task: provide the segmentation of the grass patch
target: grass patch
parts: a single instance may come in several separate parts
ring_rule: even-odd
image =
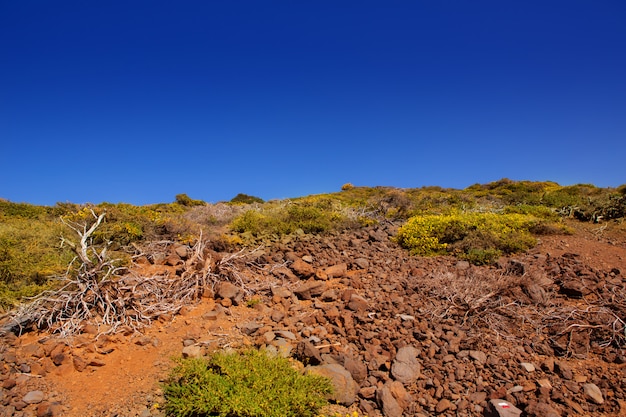
[[[291,200],[275,203],[267,203],[263,206],[247,210],[232,221],[230,225],[232,231],[258,238],[267,238],[278,237],[295,233],[317,234],[340,228],[346,223],[346,216],[342,213],[340,205],[329,198],[315,197],[310,197],[305,199]]]
[[[209,358],[199,359],[180,359],[164,388],[166,401],[165,408],[166,416],[189,417],[208,416],[241,417],[315,417],[321,408],[327,404],[326,395],[331,393],[332,387],[329,380],[319,376],[301,374],[293,368],[287,359],[269,356],[265,353],[255,350],[238,352],[218,352]]]

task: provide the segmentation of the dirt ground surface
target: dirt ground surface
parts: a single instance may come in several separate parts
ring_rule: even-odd
[[[393,225],[326,236],[297,239],[267,248],[240,267],[251,284],[232,293],[220,288],[173,316],[160,317],[141,334],[131,332],[103,335],[104,329],[86,325],[81,335],[66,340],[43,332],[4,335],[0,351],[0,416],[164,416],[162,383],[180,355],[206,355],[218,348],[252,346],[287,354],[314,365],[339,364],[355,381],[350,387],[337,387],[343,396],[335,399],[342,406],[369,416],[473,416],[494,415],[490,399],[506,400],[529,416],[626,416],[626,332],[626,235],[622,226],[573,223],[575,234],[542,236],[536,248],[525,254],[501,259],[497,266],[477,267],[450,257],[428,258],[411,257],[388,238],[396,232]],[[138,273],[175,273],[175,268],[157,264],[138,265]]]

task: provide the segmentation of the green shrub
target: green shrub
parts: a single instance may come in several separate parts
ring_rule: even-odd
[[[48,208],[41,206],[37,206],[25,203],[16,203],[0,200],[0,219],[3,217],[14,217],[26,219],[41,219],[46,217],[48,213]]]
[[[518,204],[516,205],[506,206],[504,209],[504,213],[514,213],[533,216],[538,218],[551,220],[556,222],[560,217],[557,212],[553,209],[545,206],[539,205]]]
[[[47,276],[63,273],[71,257],[70,252],[61,250],[60,245],[60,238],[63,228],[60,222],[46,221],[32,221],[16,218],[0,222],[0,281],[7,283],[19,281],[40,284],[44,282]]]
[[[175,203],[179,204],[183,206],[190,207],[202,205],[204,205],[207,203],[202,200],[199,200],[191,199],[187,194],[181,193],[183,194],[177,194],[175,197]]]
[[[487,249],[471,249],[466,252],[459,255],[459,258],[466,260],[475,265],[490,265],[494,263],[498,260],[502,253],[500,250],[493,248],[489,248]]]
[[[579,184],[577,185],[561,187],[552,191],[545,193],[542,198],[542,204],[559,209],[559,208],[571,206],[583,206],[589,203],[591,197],[596,196],[602,193],[602,190],[592,185],[586,184]]]
[[[248,195],[246,194],[240,193],[230,200],[230,203],[239,204],[243,204],[264,203],[264,200],[258,197]]]
[[[6,217],[0,221],[0,311],[12,306],[22,298],[33,296],[48,288],[47,282],[49,277],[64,273],[73,256],[70,251],[60,248],[60,236],[64,229],[59,220],[35,219],[19,216],[15,217]]]
[[[263,232],[271,229],[271,222],[266,215],[257,210],[253,209],[246,211],[237,217],[232,221],[230,226],[233,231],[239,233],[248,233],[254,236],[260,236]]]
[[[232,231],[253,236],[257,238],[288,235],[296,232],[317,234],[341,227],[347,222],[345,216],[331,199],[316,197],[309,197],[309,198],[275,204],[269,203],[262,207],[247,210],[233,220],[230,226]]]
[[[409,219],[399,230],[395,238],[398,243],[415,255],[427,256],[450,253],[454,253],[480,262],[495,257],[498,252],[507,253],[514,253],[529,249],[534,246],[536,242],[528,229],[537,221],[534,217],[520,214],[470,213],[452,212],[452,214],[415,216]]]
[[[165,410],[168,416],[186,417],[207,416],[242,417],[279,417],[296,416],[300,417],[315,416],[320,408],[327,404],[325,397],[333,390],[329,380],[319,376],[301,374],[292,367],[287,359],[269,356],[264,352],[251,350],[242,352],[219,352],[207,359],[182,359],[172,372],[168,381],[164,387],[166,401]]]

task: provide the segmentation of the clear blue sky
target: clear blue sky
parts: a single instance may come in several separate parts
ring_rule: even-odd
[[[461,188],[502,178],[555,181],[561,184],[590,183],[603,187],[626,184],[626,2],[622,0],[512,1],[495,0],[331,1],[157,1],[153,0],[63,1],[0,0],[0,196],[12,201],[51,205],[57,202],[124,202],[136,204],[171,202],[178,193],[211,202],[230,199],[240,192],[271,200],[339,190],[342,184],[416,187],[428,185]]]

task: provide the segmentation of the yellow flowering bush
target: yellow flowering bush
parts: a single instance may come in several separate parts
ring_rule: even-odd
[[[429,256],[452,253],[471,260],[476,259],[478,263],[488,263],[496,258],[502,253],[513,253],[526,250],[535,245],[536,241],[529,230],[538,221],[534,216],[516,213],[499,214],[495,213],[462,212],[454,211],[448,214],[436,215],[423,215],[411,217],[399,230],[395,239],[402,246],[409,250],[412,254],[422,256]]]

